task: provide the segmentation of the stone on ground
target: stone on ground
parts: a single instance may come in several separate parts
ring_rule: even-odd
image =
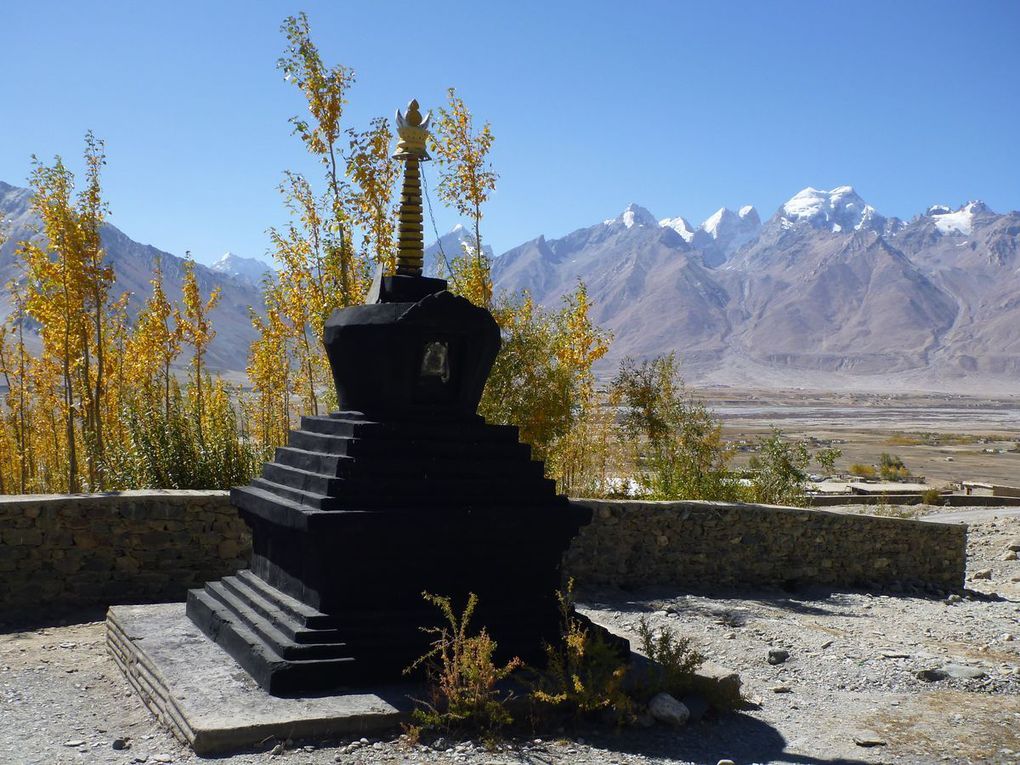
[[[690,717],[690,710],[682,703],[669,694],[662,692],[652,698],[648,706],[649,713],[659,722],[675,726],[681,726],[686,724]]]

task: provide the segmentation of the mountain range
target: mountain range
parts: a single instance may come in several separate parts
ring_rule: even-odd
[[[675,351],[689,382],[753,387],[775,387],[1020,391],[1020,212],[996,213],[979,201],[953,208],[936,204],[909,221],[882,215],[847,185],[830,190],[807,188],[792,197],[764,222],[750,204],[735,211],[722,208],[696,227],[683,217],[659,218],[633,203],[617,216],[558,238],[536,237],[493,259],[496,291],[528,291],[537,302],[552,309],[583,280],[594,303],[593,318],[615,336],[610,351],[597,370],[607,376],[624,356],[643,358]],[[203,292],[218,286],[224,295],[211,318],[217,331],[209,361],[221,370],[243,371],[252,337],[248,306],[261,306],[259,284],[271,270],[264,262],[228,253],[211,267],[196,266]],[[135,313],[148,294],[152,267],[159,258],[171,297],[180,295],[182,259],[135,241],[107,223],[101,232],[107,257],[117,273],[116,292],[132,292],[131,311]],[[0,183],[0,217],[7,221],[8,241],[0,250],[0,279],[4,283],[17,275],[16,241],[35,235],[29,209],[30,191]],[[459,253],[470,234],[459,225],[426,249],[425,272],[435,274],[443,257]],[[8,297],[0,294],[0,317],[10,312]]]
[[[218,287],[222,293],[219,302],[210,314],[210,320],[216,333],[209,349],[208,361],[210,368],[242,374],[246,366],[248,348],[255,335],[250,319],[249,306],[260,308],[263,304],[259,287],[245,278],[196,263],[196,276],[203,296]],[[128,316],[133,320],[151,292],[150,282],[157,260],[163,272],[165,291],[171,300],[180,301],[184,272],[184,259],[133,240],[113,225],[104,222],[100,232],[107,263],[113,267],[117,279],[110,294],[129,293]],[[21,277],[20,264],[16,254],[18,242],[38,238],[38,222],[30,209],[31,191],[0,182],[0,219],[4,224],[6,239],[0,249],[0,320],[6,319],[12,309],[12,300],[4,285]],[[35,351],[40,343],[37,336],[26,333],[27,342]]]
[[[583,279],[595,304],[594,318],[616,336],[603,368],[612,369],[623,356],[647,357],[676,350],[690,381],[744,386],[889,389],[1020,390],[1020,212],[996,213],[978,201],[954,209],[938,204],[908,221],[882,215],[847,185],[830,190],[803,189],[763,222],[753,207],[718,211],[696,228],[683,218],[660,219],[633,203],[616,217],[556,239],[540,236],[496,258],[492,277],[500,290],[528,290],[538,302],[552,307]]]

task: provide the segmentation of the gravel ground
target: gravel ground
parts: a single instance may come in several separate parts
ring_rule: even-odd
[[[737,763],[768,762],[798,764],[1020,762],[1020,561],[1005,559],[1009,543],[1020,541],[1020,517],[976,515],[969,534],[968,591],[942,599],[851,592],[752,590],[685,593],[661,589],[582,592],[583,611],[638,644],[635,628],[643,615],[656,625],[671,625],[693,638],[697,647],[713,661],[739,671],[751,704],[741,712],[707,718],[679,729],[577,730],[542,740],[516,740],[490,752],[470,742],[441,741],[431,746],[413,745],[399,737],[361,742],[267,742],[261,751],[213,760],[224,765],[398,762],[491,764],[502,763],[715,763],[727,757]],[[0,765],[83,763],[175,763],[182,765],[206,762],[175,741],[147,712],[106,653],[102,615],[95,612],[0,626]],[[771,649],[785,649],[790,658],[774,666],[766,660]],[[942,679],[924,680],[917,675],[925,670]]]

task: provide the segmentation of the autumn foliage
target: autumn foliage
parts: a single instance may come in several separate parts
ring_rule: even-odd
[[[5,390],[0,415],[0,493],[71,492],[150,487],[183,488],[224,487],[248,481],[302,415],[324,414],[339,407],[322,344],[324,324],[333,310],[362,303],[376,269],[392,274],[395,266],[395,195],[401,165],[390,158],[394,138],[387,119],[374,118],[363,131],[343,125],[344,107],[356,74],[346,66],[326,66],[313,40],[304,14],[284,21],[285,50],[278,67],[304,98],[304,114],[291,120],[295,135],[323,170],[318,179],[286,171],[279,188],[291,220],[268,232],[278,271],[263,284],[264,305],[250,308],[256,338],[250,348],[245,388],[228,385],[207,364],[219,292],[204,290],[194,262],[185,260],[181,301],[168,298],[160,263],[153,270],[150,293],[136,316],[129,316],[127,295],[116,292],[116,275],[105,260],[99,233],[107,212],[100,182],[105,156],[103,141],[86,134],[82,186],[58,157],[50,165],[36,160],[30,179],[42,236],[18,245],[23,276],[9,286],[14,311],[0,329],[0,373]],[[592,302],[583,282],[556,307],[539,307],[527,293],[495,295],[481,232],[483,216],[498,179],[489,158],[495,136],[488,122],[478,127],[462,98],[451,87],[446,105],[436,108],[430,146],[438,176],[437,197],[471,222],[472,237],[459,253],[442,253],[442,270],[452,290],[493,311],[504,340],[479,407],[489,422],[514,424],[565,494],[599,496],[619,491],[624,477],[637,475],[637,486],[658,496],[681,492],[734,494],[717,422],[681,394],[672,365],[624,367],[611,390],[598,387],[593,367],[608,351],[612,337],[592,321]],[[30,353],[29,332],[38,332],[42,349]],[[620,406],[632,413],[618,423],[614,415]]]

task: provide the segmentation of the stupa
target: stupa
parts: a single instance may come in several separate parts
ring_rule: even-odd
[[[480,599],[473,624],[485,627],[499,645],[498,654],[540,664],[546,643],[556,641],[561,629],[556,590],[561,588],[561,555],[592,512],[560,497],[513,427],[487,424],[475,411],[500,344],[500,331],[490,312],[448,291],[445,280],[422,277],[423,235],[419,163],[429,159],[426,148],[429,120],[412,100],[405,113],[397,112],[399,142],[394,157],[404,163],[396,274],[377,277],[366,304],[337,310],[326,323],[324,342],[343,412],[305,418],[254,481],[231,492],[231,500],[252,530],[253,552],[249,568],[188,593],[187,616],[225,650],[265,689],[273,695],[299,695],[400,680],[403,670],[428,650],[431,637],[420,628],[438,623],[437,610],[422,599],[423,592],[449,597],[461,608],[472,591]]]

